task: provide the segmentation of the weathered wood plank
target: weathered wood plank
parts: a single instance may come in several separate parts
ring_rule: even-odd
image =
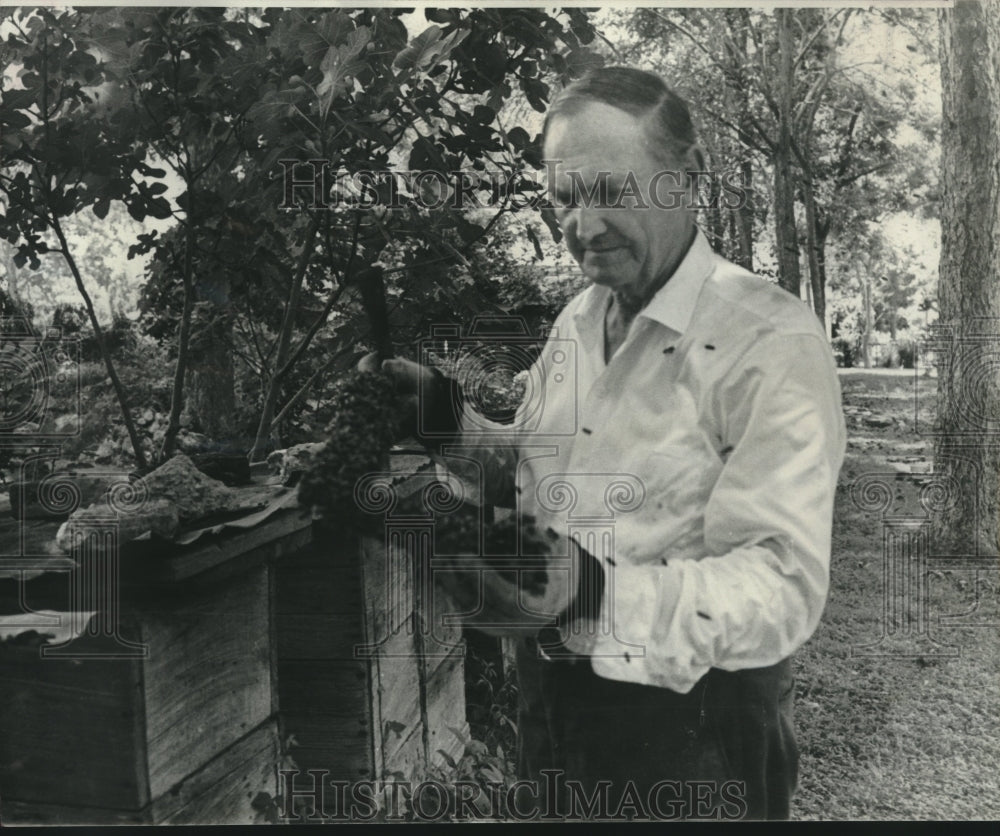
[[[374,773],[372,765],[370,741],[366,738],[350,738],[338,742],[336,746],[326,747],[296,746],[289,753],[297,768],[304,774],[309,770],[326,770],[328,780],[348,781],[366,779],[372,779]],[[308,787],[309,778],[306,774],[296,779],[296,786],[300,781]]]
[[[307,613],[355,615],[360,617],[362,605],[362,587],[360,569],[356,560],[357,540],[351,537],[341,538],[332,544],[326,539],[331,536],[329,530],[317,524],[312,531],[316,539],[307,547],[279,561],[276,566],[276,610],[279,616],[279,633],[284,633],[290,637],[294,635],[285,629],[283,616]]]
[[[424,760],[422,734],[418,724],[400,733],[394,732],[383,739],[385,750],[383,756],[382,777],[385,781],[401,775],[406,780],[420,779],[425,773],[426,765]]]
[[[366,663],[362,661],[290,660],[278,660],[279,699],[282,712],[286,717],[297,714],[334,714],[340,716],[352,716],[360,712],[365,703],[368,689],[368,676]]]
[[[4,796],[0,811],[0,826],[31,826],[54,825],[93,826],[114,825],[151,824],[151,814],[148,806],[142,810],[130,811],[74,805],[72,806],[11,799]]]
[[[141,614],[143,639],[149,647],[149,657],[144,666],[144,676],[150,792],[156,798],[269,717],[272,703],[270,665],[268,580],[266,567],[259,567],[224,584],[192,587],[181,605],[162,610],[146,610]]]
[[[412,636],[403,631],[394,636],[380,650],[378,685],[381,726],[388,722],[401,723],[410,728],[419,718],[419,704],[418,700],[420,671]]]
[[[0,689],[0,700],[6,718],[0,738],[0,790],[4,798],[84,804],[96,802],[123,809],[139,809],[145,802],[145,788],[135,756],[138,748],[130,713],[134,709],[127,679],[111,674],[123,686],[120,694],[111,695],[4,677]],[[59,666],[70,664],[60,660],[46,660],[41,664]]]
[[[279,613],[277,617],[280,624],[277,636],[277,648],[280,659],[323,660],[355,660],[354,649],[364,643],[362,615],[359,609],[352,613]]]
[[[280,756],[277,723],[272,718],[208,763],[203,768],[176,787],[140,810],[128,811],[79,804],[69,805],[13,800],[4,795],[0,816],[3,825],[39,825],[43,824],[92,825],[147,823],[192,824],[230,824],[253,823],[256,813],[251,804],[258,793],[264,792],[275,798],[277,794],[276,768]]]
[[[144,565],[137,565],[135,560],[123,560],[123,576],[174,583],[196,576],[212,572],[211,577],[216,580],[244,571],[248,565],[293,554],[312,541],[312,522],[307,511],[298,507],[276,512],[259,526],[239,532],[232,530],[213,538],[206,544],[172,550],[169,557],[156,559]],[[225,568],[223,572],[213,571]]]
[[[364,562],[365,603],[368,632],[374,641],[380,641],[401,629],[410,618],[415,605],[413,584],[414,569],[412,559],[397,548],[386,551],[384,541],[366,537],[363,542],[362,558]]]
[[[432,761],[440,759],[439,750],[443,750],[453,757],[462,753],[463,745],[452,729],[459,729],[464,736],[468,737],[468,727],[466,717],[464,670],[464,659],[459,649],[428,675],[427,692],[428,748]]]
[[[356,714],[285,714],[286,730],[294,728],[295,739],[297,744],[304,747],[334,749],[342,744],[346,744],[359,740],[366,740],[371,734],[371,721],[367,711],[362,711]]]
[[[207,763],[196,773],[153,802],[152,818],[155,823],[184,824],[251,824],[258,817],[251,803],[259,793],[266,793],[273,798],[277,796],[277,767],[281,756],[276,720],[270,719]]]
[[[136,811],[149,801],[142,730],[138,728],[141,676],[137,659],[79,659],[39,658],[39,648],[21,647],[0,644],[0,793],[4,802],[19,800],[61,805],[88,805]],[[115,646],[106,638],[83,637],[69,646],[82,652],[113,651]]]
[[[286,561],[279,562],[277,569],[277,609],[279,614],[292,613],[326,613],[330,612],[351,613],[360,613],[362,588],[358,570],[334,565],[324,565],[311,555],[298,555]]]

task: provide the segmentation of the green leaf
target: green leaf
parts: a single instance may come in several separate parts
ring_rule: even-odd
[[[425,18],[433,23],[439,23],[446,24],[456,23],[460,18],[460,11],[453,9],[439,9],[429,8],[424,10]]]
[[[150,166],[144,162],[138,160],[136,164],[136,169],[143,174],[150,177],[161,178],[166,176],[166,171],[161,168],[155,168]]]
[[[549,90],[548,85],[536,79],[530,78],[522,78],[521,83],[521,88],[533,109],[539,112],[545,112],[547,105]]]
[[[449,766],[454,769],[457,768],[457,763],[452,756],[451,756],[443,749],[438,749],[437,751],[442,757]]]
[[[37,96],[36,92],[29,89],[19,90],[13,90],[9,89],[3,91],[3,102],[0,108],[1,111],[25,109],[35,103]]]
[[[562,239],[563,235],[557,219],[556,219],[554,211],[551,207],[543,207],[539,210],[543,221],[548,228],[552,236],[554,242],[558,244]]]
[[[482,105],[476,105],[473,111],[473,119],[482,124],[487,125],[493,122],[496,117],[496,111],[490,107]]]
[[[504,776],[494,765],[487,765],[481,769],[481,774],[488,779],[490,783],[497,784],[504,784]]]
[[[473,58],[476,68],[488,82],[491,87],[503,82],[507,70],[508,64],[508,54],[503,45],[496,43],[487,43],[476,49]]]
[[[457,727],[451,725],[447,725],[447,727],[456,737],[464,746],[470,741],[466,734],[464,730]]]
[[[327,50],[320,67],[323,77],[316,90],[324,109],[328,109],[333,99],[346,91],[346,80],[365,68],[366,64],[358,59],[370,41],[370,32],[367,27],[361,26],[349,33],[343,46],[332,46]]]
[[[445,57],[469,34],[468,30],[456,30],[446,37],[442,38],[442,28],[436,25],[432,25],[411,41],[409,45],[399,52],[393,62],[393,67],[398,70],[409,71],[421,71],[426,70]]]
[[[5,107],[0,112],[0,123],[14,130],[19,130],[31,126],[31,119],[28,115],[17,110],[10,110]]]
[[[531,140],[526,130],[520,126],[516,126],[507,132],[507,137],[510,143],[518,150],[522,150],[530,144]]]
[[[298,44],[307,65],[313,67],[321,60],[331,46],[337,46],[344,43],[349,32],[354,31],[354,24],[350,17],[342,11],[336,10],[324,14],[316,23],[304,21],[291,27],[291,38],[300,40]],[[293,14],[301,17],[302,11],[296,10]]]
[[[92,210],[96,217],[103,220],[108,214],[110,206],[110,201],[105,195],[97,198],[92,207]]]
[[[170,218],[172,213],[168,202],[165,198],[157,197],[147,203],[147,210],[148,214],[157,219],[165,219]]]
[[[422,68],[425,61],[431,60],[438,54],[435,49],[441,38],[442,30],[438,25],[432,25],[418,35],[403,49],[397,54],[393,62],[393,68],[399,70],[413,70]]]

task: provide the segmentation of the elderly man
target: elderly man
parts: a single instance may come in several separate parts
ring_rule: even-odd
[[[796,781],[798,758],[791,725],[791,654],[809,638],[817,624],[827,595],[833,499],[846,441],[836,371],[822,327],[802,301],[715,254],[695,223],[686,178],[702,167],[687,106],[656,75],[614,66],[599,70],[561,91],[548,112],[544,134],[550,194],[569,249],[591,284],[563,310],[532,372],[533,383],[506,438],[467,411],[440,460],[478,485],[483,503],[512,504],[542,527],[582,543],[566,549],[568,572],[551,571],[544,589],[512,590],[510,580],[484,566],[477,579],[459,571],[444,581],[460,601],[478,603],[495,633],[518,633],[520,767],[543,816],[729,817],[785,818]],[[454,386],[420,365],[396,359],[383,365],[410,394],[420,392],[426,427],[443,428]],[[555,627],[545,627],[517,611],[556,614]]]

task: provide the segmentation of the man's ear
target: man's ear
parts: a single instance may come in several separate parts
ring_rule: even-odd
[[[704,153],[698,145],[692,145],[686,150],[682,163],[682,169],[685,173],[685,180],[688,197],[691,201],[691,207],[696,208],[700,205],[699,190],[701,174],[707,171],[707,165]]]
[[[696,145],[691,145],[684,154],[683,165],[683,169],[689,177],[695,172],[703,172],[707,170],[707,165],[705,156],[700,146]]]

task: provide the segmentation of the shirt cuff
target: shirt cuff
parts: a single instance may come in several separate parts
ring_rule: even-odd
[[[599,626],[605,587],[605,576],[599,561],[583,548],[574,540],[569,540],[569,548],[577,551],[576,575],[577,582],[573,597],[565,610],[559,614],[557,626],[543,629],[538,635],[539,647],[550,657],[577,658],[588,657],[592,652]]]
[[[678,567],[628,566],[613,567],[604,601],[605,611],[602,615],[602,623],[611,626],[600,635],[592,655],[592,666],[595,673],[605,678],[664,687],[679,693],[688,693],[711,666],[694,658],[690,643],[684,639],[684,632],[676,622],[684,575]]]

